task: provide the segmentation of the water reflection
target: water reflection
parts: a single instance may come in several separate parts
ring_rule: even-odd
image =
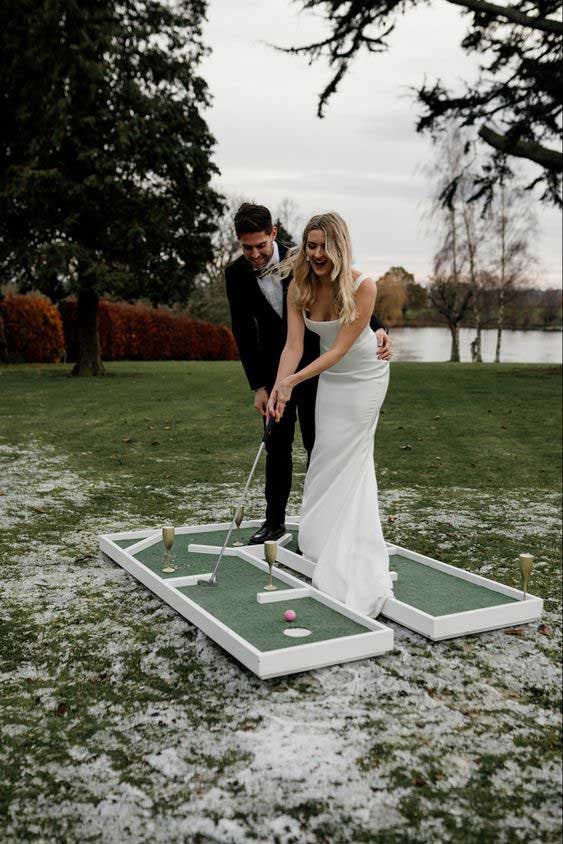
[[[503,332],[501,352],[501,363],[543,363],[562,364],[562,336],[560,332],[526,331],[507,331]],[[394,345],[394,361],[448,361],[450,357],[451,343],[451,336],[448,328],[392,328],[391,333]],[[482,356],[484,362],[493,362],[496,348],[496,330],[489,329],[482,332]],[[460,355],[462,361],[471,361],[470,344],[475,336],[475,330],[463,327],[460,331]]]

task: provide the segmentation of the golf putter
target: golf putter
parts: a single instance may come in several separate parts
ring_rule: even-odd
[[[217,574],[224,552],[229,540],[235,524],[236,511],[238,507],[242,506],[250,483],[259,460],[267,438],[274,422],[274,418],[272,415],[267,423],[257,455],[255,459],[247,481],[239,502],[238,503],[222,547],[210,578],[202,578],[197,581],[198,585],[204,585],[210,587],[218,586],[218,581]]]

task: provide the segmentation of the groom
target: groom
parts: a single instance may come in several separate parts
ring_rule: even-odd
[[[235,215],[235,232],[243,253],[225,269],[226,291],[230,307],[233,333],[250,387],[254,392],[254,404],[266,424],[266,411],[269,395],[275,383],[279,362],[287,338],[287,289],[292,277],[280,280],[268,275],[260,277],[262,270],[284,258],[289,247],[276,241],[277,231],[268,208],[244,202]],[[300,383],[294,388],[280,421],[273,425],[266,441],[266,481],[265,486],[266,508],[265,521],[249,540],[250,545],[280,538],[285,532],[285,511],[292,485],[292,449],[296,419],[298,415],[308,468],[315,437],[315,403],[318,380],[317,376]],[[320,337],[305,326],[303,355],[297,369],[302,369],[320,355]],[[391,341],[376,317],[372,316],[370,324],[377,337],[379,357],[388,361],[391,356]]]

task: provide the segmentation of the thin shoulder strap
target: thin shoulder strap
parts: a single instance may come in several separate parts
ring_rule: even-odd
[[[363,280],[369,276],[369,273],[363,273],[354,281],[355,289],[356,289]]]

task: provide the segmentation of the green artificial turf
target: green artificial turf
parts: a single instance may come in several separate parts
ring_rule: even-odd
[[[137,552],[133,556],[164,579],[206,573],[212,571],[218,555],[210,554],[189,552],[187,549],[189,541],[194,541],[189,539],[185,542],[177,541],[173,550],[173,561],[176,571],[170,573],[161,571],[165,564],[165,551],[162,541]]]
[[[222,547],[228,528],[220,530],[200,532],[189,534],[176,534],[174,544],[174,552],[185,549],[187,551],[188,544],[195,543]],[[252,535],[257,529],[256,525],[249,527],[240,529],[240,541],[246,544]],[[127,548],[141,540],[128,538],[130,539],[112,540],[121,548]],[[236,527],[232,533],[227,547],[237,547],[233,545],[238,539],[238,535]]]
[[[390,568],[398,573],[398,579],[395,583],[394,590],[395,598],[433,616],[438,616],[516,602],[516,599],[477,584],[472,583],[449,573],[437,570],[400,555],[391,555],[390,560]],[[298,545],[297,541],[298,531],[291,529],[292,539],[285,547],[290,550],[297,551]]]
[[[396,599],[433,616],[439,616],[513,603],[515,599],[478,584],[473,583],[446,572],[435,569],[400,555],[390,555],[390,569],[397,572],[398,578],[394,585],[394,595]]]
[[[225,536],[226,530],[204,532],[185,534],[176,534],[172,551],[174,564],[177,570],[172,573],[163,572],[165,552],[164,546],[161,540],[137,552],[133,556],[142,563],[165,579],[169,578],[209,572],[213,569],[219,552],[212,554],[188,551],[188,546],[193,543],[222,547]],[[246,541],[256,531],[256,527],[241,528],[241,541]],[[139,540],[124,539],[115,541],[118,546],[122,548],[130,547]],[[233,531],[228,547],[233,547],[233,543],[236,539],[236,531]]]
[[[256,597],[257,593],[263,591],[269,576],[261,572],[249,562],[230,556],[220,568],[218,587],[192,586],[180,587],[179,590],[259,650],[268,651],[368,632],[368,628],[353,621],[312,598],[303,598],[280,603],[258,604]],[[304,638],[290,638],[282,631],[290,626],[311,629],[311,635]],[[283,613],[289,608],[294,609],[298,617],[293,624],[283,621]],[[292,588],[274,576],[274,582],[281,590]]]

